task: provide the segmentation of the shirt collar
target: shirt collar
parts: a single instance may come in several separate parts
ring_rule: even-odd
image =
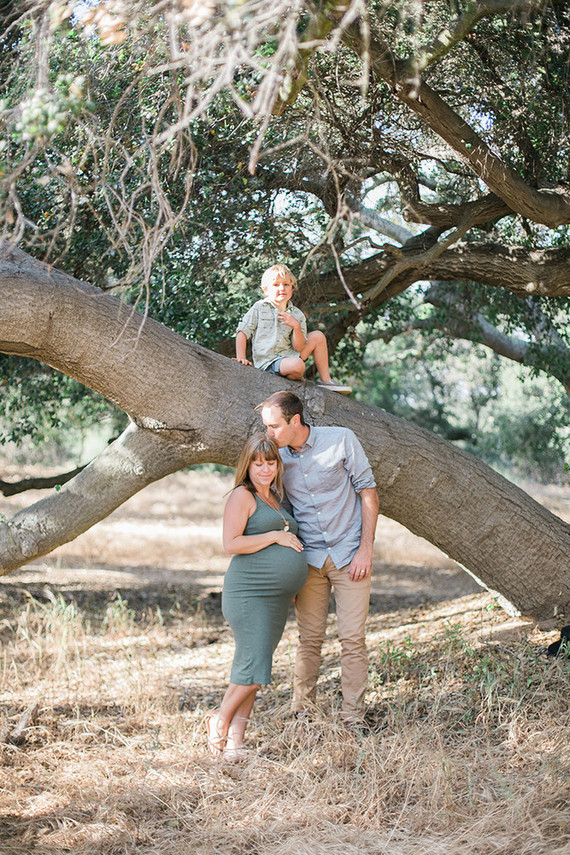
[[[271,302],[271,300],[267,297],[263,299],[263,302],[268,304],[273,308],[278,311],[277,307]],[[286,310],[290,305],[291,307],[291,301],[288,301],[285,308]]]

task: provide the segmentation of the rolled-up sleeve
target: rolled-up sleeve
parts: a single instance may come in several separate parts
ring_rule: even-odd
[[[352,483],[356,492],[359,493],[364,489],[377,487],[371,467],[360,442],[356,436],[350,429],[346,429],[345,438],[345,466],[349,474]]]
[[[243,332],[248,340],[250,339],[257,328],[259,315],[257,307],[255,303],[248,311],[238,324],[236,332]]]

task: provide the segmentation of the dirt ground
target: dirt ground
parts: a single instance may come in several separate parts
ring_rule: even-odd
[[[570,850],[570,785],[568,665],[543,655],[554,636],[509,615],[459,567],[440,552],[389,519],[380,518],[376,539],[371,612],[367,630],[370,664],[365,733],[347,733],[338,722],[340,671],[334,614],[330,616],[319,684],[319,708],[309,726],[290,715],[291,673],[297,639],[293,613],[275,655],[271,686],[261,690],[247,735],[248,761],[235,768],[210,756],[205,739],[206,713],[219,704],[228,683],[234,640],[220,613],[220,591],[228,562],[221,545],[221,518],[230,477],[188,470],[147,488],[76,541],[0,580],[0,855],[188,855],[331,855],[412,855],[416,853],[566,855]],[[570,522],[570,490],[541,488],[534,495]],[[29,493],[0,502],[0,513],[7,516],[42,496]]]

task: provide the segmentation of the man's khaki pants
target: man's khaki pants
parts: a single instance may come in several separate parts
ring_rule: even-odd
[[[362,699],[366,688],[368,672],[368,658],[365,640],[365,623],[369,608],[371,578],[356,582],[351,580],[348,573],[349,566],[337,569],[329,556],[321,569],[309,565],[307,581],[295,599],[296,616],[299,633],[299,645],[296,656],[293,692],[292,712],[300,712],[314,704],[321,659],[321,648],[325,637],[331,586],[335,594],[338,636],[341,646],[341,679],[342,697],[341,716],[346,722],[361,719],[363,714]]]

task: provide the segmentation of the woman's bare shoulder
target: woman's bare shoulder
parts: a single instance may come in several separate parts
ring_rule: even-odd
[[[255,508],[256,503],[254,495],[244,485],[239,485],[232,490],[226,504],[232,506],[244,505],[249,508]]]

